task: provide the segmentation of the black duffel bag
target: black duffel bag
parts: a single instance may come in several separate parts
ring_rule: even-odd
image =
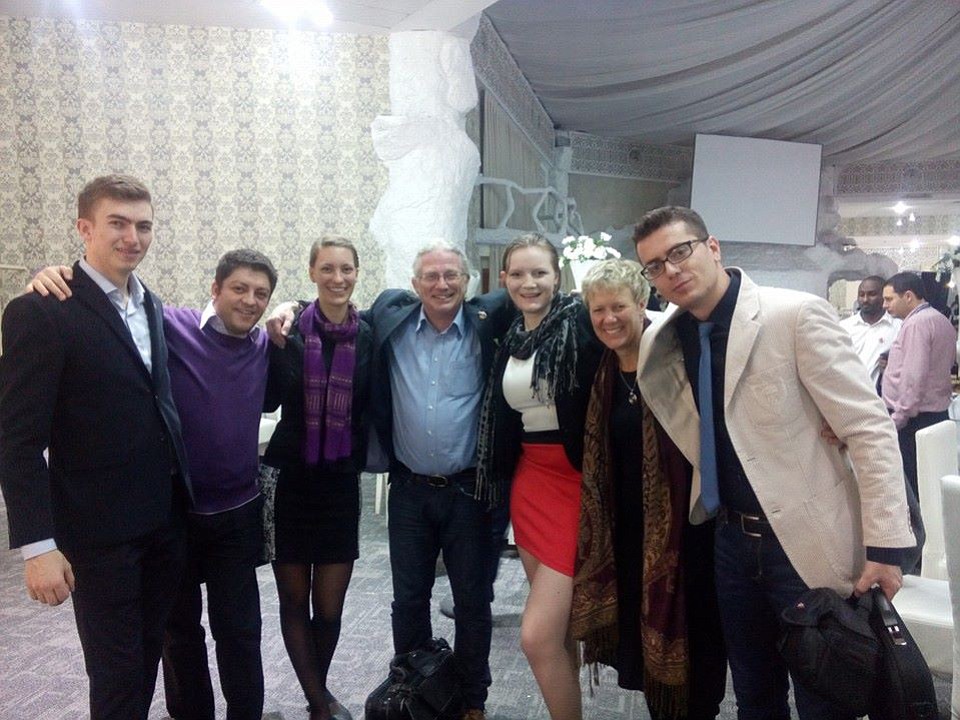
[[[793,605],[783,610],[781,617],[783,626],[777,647],[797,681],[816,694],[832,701],[851,715],[862,716],[867,714],[873,700],[875,683],[879,675],[880,643],[869,621],[870,607],[844,600],[835,591],[825,588],[808,590]]]
[[[819,588],[808,591],[782,613],[783,629],[778,645],[782,656],[795,678],[812,692],[833,702],[848,713],[859,716],[867,715],[873,720],[936,720],[937,704],[931,673],[928,666],[899,614],[879,588],[874,588],[857,600],[844,600],[834,590]]]
[[[433,639],[424,647],[411,652],[397,655],[391,660],[388,676],[368,697],[365,704],[365,720],[459,720],[463,713],[462,673],[454,654],[445,639]]]

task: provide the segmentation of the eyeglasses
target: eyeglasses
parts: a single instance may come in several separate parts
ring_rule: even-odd
[[[666,261],[677,267],[692,255],[695,244],[706,242],[709,238],[709,236],[680,243],[671,248],[663,260],[654,260],[644,265],[642,270],[643,274],[648,280],[652,280],[658,277],[666,270]]]
[[[429,272],[419,275],[418,278],[424,283],[432,285],[438,283],[442,278],[449,286],[458,283],[465,275],[464,273],[455,271],[447,271],[442,274],[438,272]]]

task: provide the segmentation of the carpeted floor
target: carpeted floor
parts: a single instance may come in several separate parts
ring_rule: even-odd
[[[87,717],[87,683],[70,603],[51,609],[29,600],[24,589],[19,551],[0,550],[0,720],[72,720]],[[361,553],[347,597],[341,641],[330,672],[330,688],[357,719],[361,720],[364,697],[384,678],[392,650],[390,635],[390,577],[384,516],[373,514],[373,477],[363,480],[364,510],[361,522]],[[547,717],[546,710],[519,646],[519,623],[527,589],[519,559],[504,559],[497,582],[491,662],[493,681],[486,711],[490,720],[519,720]],[[264,622],[262,643],[266,687],[265,718],[272,720],[305,720],[305,704],[280,636],[276,591],[269,567],[259,571]],[[584,717],[590,720],[649,718],[641,694],[618,689],[613,673],[602,673],[600,687],[584,697]],[[440,577],[434,595],[434,634],[453,639],[453,622],[439,614],[438,601],[447,591],[446,578]],[[936,680],[942,718],[949,718],[950,681]],[[150,715],[151,720],[166,718],[160,681]],[[721,717],[726,720],[736,717],[732,688],[728,690]],[[6,509],[0,500],[0,547],[7,548]],[[226,716],[222,701],[218,703],[218,718]],[[214,671],[215,690],[219,693],[219,685]],[[216,664],[211,647],[211,668]]]

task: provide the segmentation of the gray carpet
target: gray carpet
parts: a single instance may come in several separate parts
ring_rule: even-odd
[[[24,589],[19,551],[0,550],[0,720],[72,720],[87,717],[87,683],[70,603],[51,609],[28,600]],[[384,677],[392,651],[390,636],[390,580],[384,517],[373,513],[373,478],[363,480],[364,510],[361,521],[361,553],[346,600],[341,642],[330,671],[330,688],[358,720],[362,718],[363,699]],[[527,589],[519,559],[504,559],[497,582],[491,664],[493,679],[487,710],[490,720],[517,720],[547,717],[546,710],[519,646],[519,621]],[[259,573],[264,620],[262,645],[266,688],[265,717],[271,720],[298,720],[306,717],[305,704],[280,636],[277,599],[271,570],[262,567]],[[585,692],[584,717],[592,720],[619,718],[641,720],[649,717],[641,694],[618,689],[613,672],[602,673],[601,683],[592,696]],[[453,639],[453,622],[439,614],[438,599],[447,592],[446,578],[440,577],[435,590],[434,634]],[[950,680],[936,680],[942,718],[949,718]],[[150,715],[151,720],[166,718],[162,694],[160,680]],[[7,548],[6,509],[0,500],[0,547]],[[728,690],[721,718],[736,718],[732,688]],[[222,701],[218,703],[218,717],[225,717]],[[211,668],[216,659],[210,649]],[[215,691],[220,687],[214,671]]]

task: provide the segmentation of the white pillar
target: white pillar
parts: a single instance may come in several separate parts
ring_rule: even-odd
[[[479,152],[464,130],[466,113],[476,105],[478,99],[468,39],[437,31],[410,31],[391,34],[389,42],[391,115],[379,116],[372,122],[371,129],[375,151],[388,168],[389,182],[370,222],[370,229],[385,254],[385,282],[388,287],[409,287],[413,260],[418,249],[431,241],[444,240],[463,250],[467,235],[467,214],[472,191],[480,166]]]

